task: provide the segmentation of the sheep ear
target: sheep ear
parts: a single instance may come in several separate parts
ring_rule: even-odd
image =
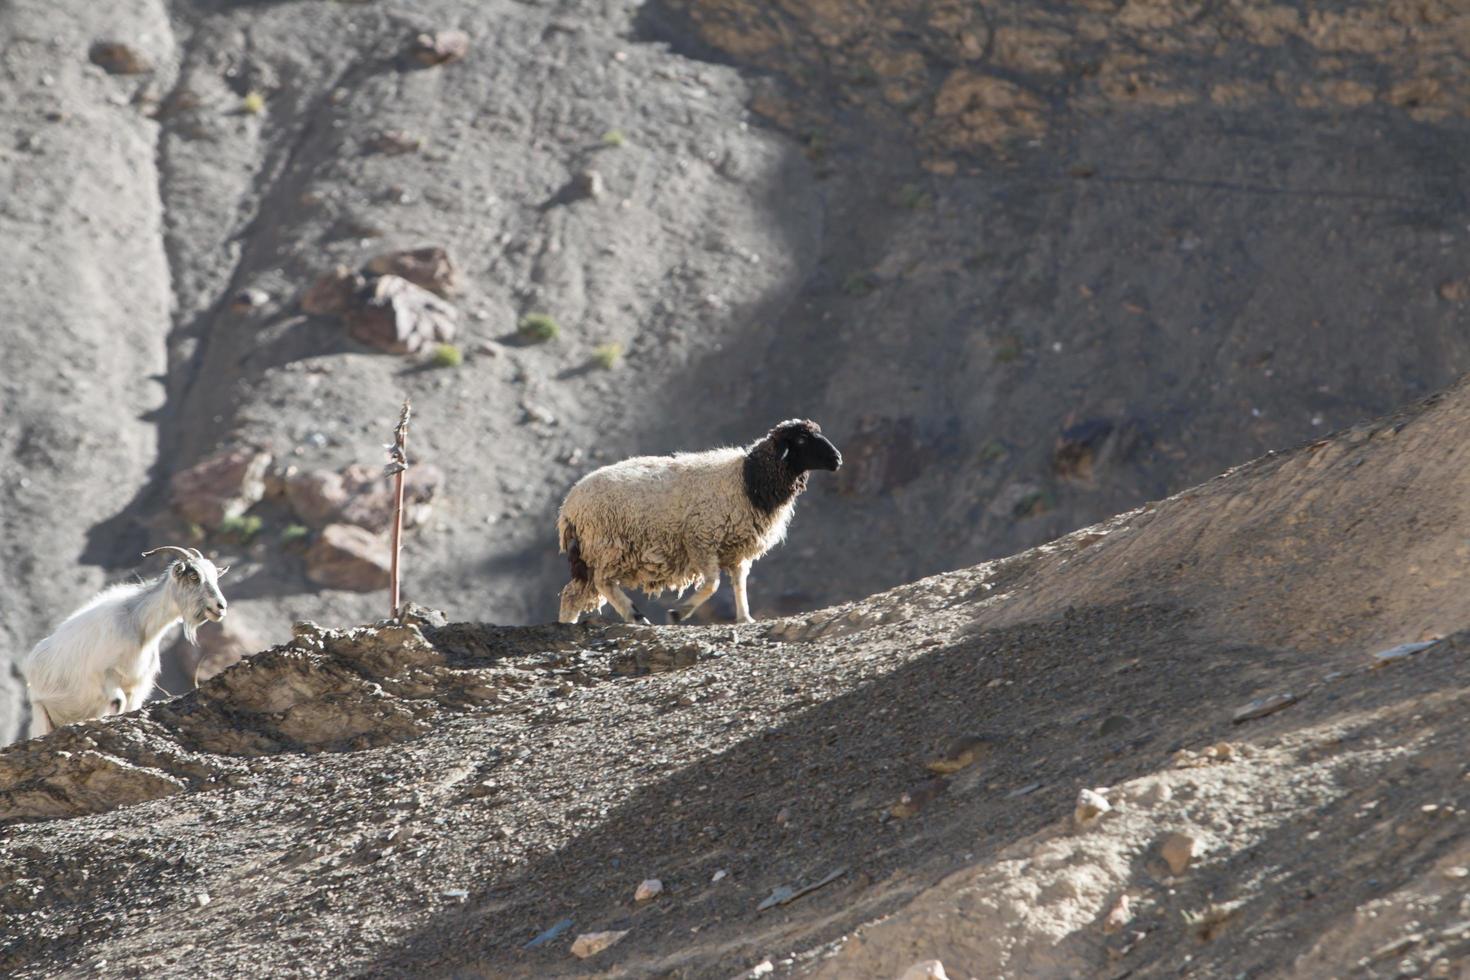
[[[790,447],[784,444],[778,458],[782,461],[786,460],[790,451]]]

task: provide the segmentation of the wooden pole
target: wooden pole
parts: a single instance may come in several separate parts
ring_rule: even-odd
[[[393,474],[395,482],[391,546],[390,597],[391,606],[390,618],[397,619],[400,614],[400,558],[403,516],[405,473],[408,467],[406,451],[406,441],[410,415],[410,403],[406,398],[403,403],[399,420],[395,430],[395,443],[388,447],[389,457],[388,472]]]

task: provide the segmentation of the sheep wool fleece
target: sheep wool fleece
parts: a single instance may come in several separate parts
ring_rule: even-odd
[[[592,578],[655,594],[670,588],[680,593],[703,580],[706,570],[731,568],[757,559],[784,539],[798,492],[768,512],[757,507],[747,493],[744,473],[747,449],[723,448],[701,452],[631,458],[593,471],[572,488],[562,506],[558,522],[561,551],[570,552],[575,541]],[[584,612],[601,607],[600,598],[591,587],[582,589]]]

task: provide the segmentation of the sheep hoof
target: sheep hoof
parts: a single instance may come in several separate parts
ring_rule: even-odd
[[[651,621],[634,605],[632,608],[634,622],[643,625],[652,625]]]

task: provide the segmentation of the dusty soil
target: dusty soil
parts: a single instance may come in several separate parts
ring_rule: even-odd
[[[108,975],[733,976],[753,967],[779,975],[892,978],[917,959],[940,958],[951,976],[1462,976],[1470,948],[1467,656],[1464,534],[1470,503],[1462,476],[1470,437],[1470,383],[1395,415],[1247,465],[1194,489],[1021,554],[799,617],[739,627],[486,626],[417,613],[410,623],[337,631],[301,623],[293,640],[231,668],[188,696],[0,751],[0,817],[10,822],[0,853],[0,967],[20,978],[98,969]],[[621,941],[583,961],[568,951],[579,934],[627,930]],[[1112,808],[1084,826],[1072,817],[1079,790],[1097,789]],[[970,736],[973,761],[937,777],[925,767]],[[826,885],[760,912],[770,895],[833,876]],[[643,879],[660,878],[664,894],[640,906],[632,894]],[[1274,697],[1279,710],[1243,718],[1242,708]],[[1387,647],[1434,638],[1439,642],[1381,658]]]
[[[381,595],[322,588],[308,579],[293,515],[274,497],[254,506],[254,535],[195,531],[171,509],[169,478],[214,453],[252,444],[271,451],[275,471],[378,464],[403,393],[416,402],[414,452],[446,473],[430,519],[408,542],[409,594],[466,619],[528,624],[552,619],[564,568],[554,552],[553,509],[574,479],[612,457],[751,440],[780,418],[816,416],[851,461],[837,480],[817,481],[784,549],[757,568],[751,598],[762,616],[805,611],[1021,550],[1203,480],[1233,464],[1402,405],[1470,370],[1461,161],[1467,158],[1466,13],[1439,2],[1273,4],[920,2],[887,11],[855,0],[779,6],[730,0],[250,3],[59,0],[9,3],[0,14],[0,253],[5,265],[0,509],[0,649],[12,660],[103,582],[131,575],[145,546],[188,539],[235,565],[231,608],[242,631],[280,643],[294,619],[359,623],[383,614]],[[459,368],[380,353],[351,340],[335,318],[302,315],[297,300],[323,270],[420,244],[445,246],[461,270]],[[403,57],[415,34],[448,28],[470,35],[464,59],[429,69]],[[129,44],[148,65],[141,74],[110,74],[87,57],[99,39]],[[520,316],[551,313],[562,336],[528,347],[514,336]],[[0,738],[24,720],[14,676],[0,670]],[[591,169],[602,178],[599,197],[565,195]],[[597,368],[594,352],[612,342],[626,352],[614,370]]]

